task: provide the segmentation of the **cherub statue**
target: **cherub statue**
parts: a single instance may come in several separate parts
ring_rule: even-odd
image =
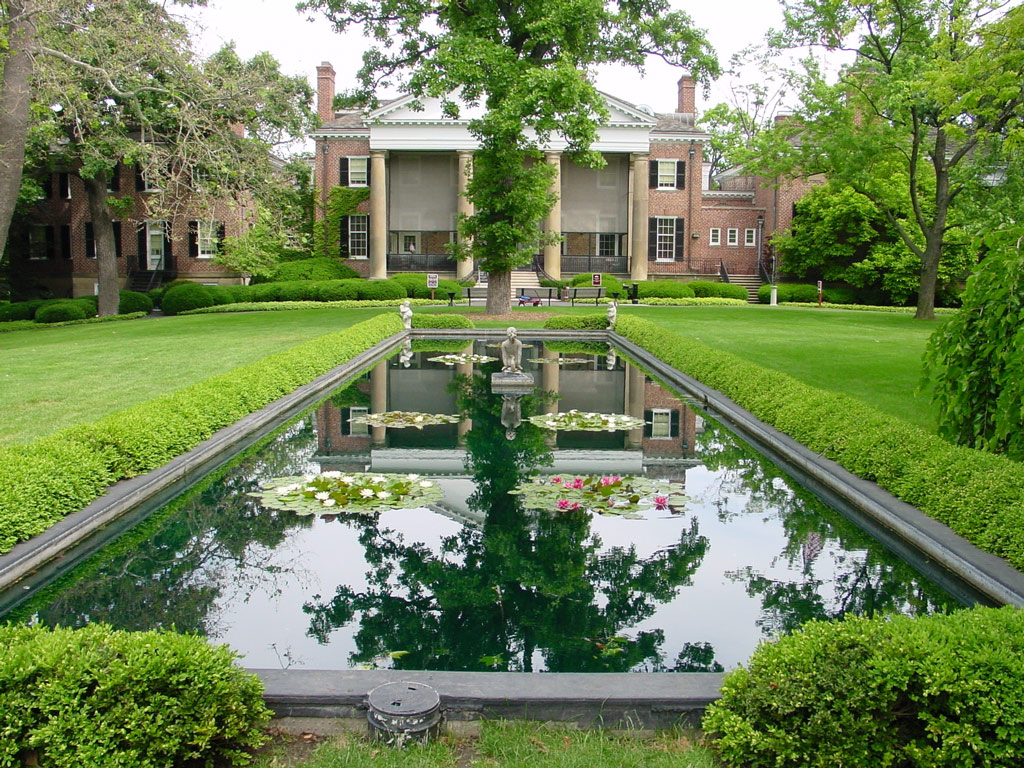
[[[408,300],[407,300],[401,304],[399,308],[399,313],[404,325],[404,329],[411,329],[413,312],[411,308]]]
[[[507,339],[503,341],[500,348],[502,364],[502,372],[515,373],[522,373],[521,361],[523,344],[517,337],[517,331],[513,326],[507,329]]]
[[[608,328],[610,329],[614,328],[617,316],[617,302],[614,300],[609,304],[607,314]]]

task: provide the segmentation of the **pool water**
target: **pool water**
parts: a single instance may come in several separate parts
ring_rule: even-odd
[[[407,348],[347,384],[262,446],[192,489],[62,577],[11,615],[71,627],[101,621],[123,629],[173,628],[231,645],[249,667],[330,669],[379,668],[524,671],[720,671],[746,661],[757,645],[812,620],[881,613],[924,614],[960,607],[956,600],[801,487],[716,423],[611,350],[535,343],[524,352],[537,389],[514,402],[520,412],[510,419],[509,402],[490,388],[495,363],[450,366],[429,360],[440,352]],[[265,508],[253,494],[268,479],[321,472],[413,473],[440,485],[444,499],[426,507],[375,512],[307,515]],[[534,479],[590,477],[664,479],[683,486],[688,500],[679,506],[639,505],[635,518],[555,507],[538,509],[513,489]],[[529,422],[529,416],[573,410],[635,415],[647,421],[645,428],[611,432],[551,431]],[[384,410],[460,414],[459,423],[401,429],[366,426],[348,419]],[[479,341],[471,351],[498,356]],[[560,357],[580,362],[538,362]]]

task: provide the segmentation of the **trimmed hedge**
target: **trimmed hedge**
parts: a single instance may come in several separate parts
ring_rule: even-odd
[[[119,297],[118,314],[146,313],[147,314],[153,310],[153,300],[145,294],[127,290],[120,290]]]
[[[654,297],[663,298],[691,298],[695,296],[692,287],[687,283],[670,280],[661,280],[657,281],[639,281],[638,298],[643,299]]]
[[[602,286],[605,290],[605,294],[608,296],[615,292],[619,293],[620,297],[624,297],[626,293],[625,289],[620,281],[613,275],[602,272]],[[591,285],[592,273],[581,273],[572,277],[569,284],[572,286]]]
[[[457,314],[448,314],[414,313],[412,319],[412,328],[419,328],[455,329],[474,328],[475,326],[470,319],[463,315]]]
[[[37,310],[44,302],[43,300],[35,300],[24,302],[17,302],[0,305],[0,322],[6,322],[30,320],[33,318]]]
[[[776,285],[778,303],[788,302],[801,303],[817,303],[818,299],[817,285],[780,283]],[[856,300],[856,292],[849,288],[823,288],[823,301],[835,304],[853,305]],[[770,304],[771,285],[765,283],[758,290],[758,301],[763,304]]]
[[[214,314],[234,312],[265,311],[283,311],[313,309],[353,308],[397,307],[405,301],[409,301],[412,306],[436,306],[441,302],[421,299],[390,299],[377,301],[345,301],[323,302],[303,301],[281,302],[246,302],[229,305],[222,305],[183,312],[182,315],[205,314]]]
[[[381,314],[339,332],[314,339],[267,358],[107,416],[94,423],[72,427],[26,445],[0,447],[0,553],[41,532],[71,512],[82,508],[99,496],[109,483],[155,469],[200,443],[217,431],[310,381],[403,329],[400,317],[396,312]]]
[[[89,317],[79,320],[46,324],[39,324],[32,320],[22,321],[14,321],[0,325],[0,333],[24,330],[33,330],[100,323],[105,322],[136,319],[147,316],[147,313],[138,313],[122,314],[102,317]]]
[[[89,316],[89,312],[83,303],[69,300],[51,303],[41,307],[35,312],[35,322],[45,324],[78,320],[82,320]]]
[[[359,278],[359,273],[339,259],[331,257],[316,257],[290,261],[280,264],[270,282],[280,282],[301,280],[312,281],[323,281]]]
[[[678,298],[667,298],[651,297],[643,300],[644,304],[656,306],[745,306],[749,303],[746,299],[713,297],[691,298],[684,297]]]
[[[212,293],[204,286],[191,282],[169,288],[164,294],[161,300],[161,307],[164,314],[170,316],[176,315],[182,312],[194,309],[212,306],[216,303]]]
[[[696,298],[717,298],[740,299],[747,301],[749,296],[745,288],[736,284],[708,281],[692,281],[688,283]]]
[[[585,315],[556,315],[549,318],[544,325],[544,329],[567,330],[606,330],[608,326],[608,319],[606,314],[589,314]]]
[[[633,316],[619,314],[615,330],[678,369],[716,389],[760,419],[861,477],[872,481],[946,525],[981,548],[1009,561],[1015,568],[1024,569],[1024,465],[1004,457],[949,444],[937,436],[877,410],[855,398],[810,387],[785,374],[766,369]]]
[[[420,273],[403,273],[396,275],[393,279],[405,287],[410,298],[430,298],[430,290],[427,286],[427,275]],[[455,280],[438,280],[438,287],[435,291],[435,298],[446,298],[449,292],[454,293],[456,298],[461,298],[461,285]]]
[[[36,750],[40,765],[67,768],[87,765],[132,768],[144,766],[173,768],[184,765],[248,765],[252,757],[248,750],[267,741],[262,729],[271,715],[262,701],[262,686],[257,677],[234,665],[235,654],[224,646],[211,646],[201,637],[162,632],[130,633],[95,624],[78,629],[13,626],[0,626],[0,730],[0,766],[22,765],[22,751]]]
[[[1024,764],[1024,680],[1018,661],[1024,657],[1024,612],[1010,606],[998,609],[982,608],[920,618],[901,616],[879,619],[849,617],[839,622],[810,622],[794,634],[758,648],[746,668],[735,669],[725,677],[721,699],[710,706],[702,725],[726,764],[746,768],[832,768],[836,766],[915,766],[919,768],[945,768],[949,766],[983,766],[1013,768]]]

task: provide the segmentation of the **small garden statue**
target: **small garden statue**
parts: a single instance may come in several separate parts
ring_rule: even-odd
[[[506,427],[505,435],[507,440],[514,440],[516,436],[516,431],[521,423],[521,410],[520,403],[521,395],[515,395],[507,394],[502,396],[502,402],[501,421],[502,425]]]
[[[405,330],[411,329],[413,312],[411,308],[408,300],[407,300],[401,304],[399,308],[399,313],[403,322]]]
[[[406,339],[399,356],[399,362],[402,367],[409,368],[414,354],[410,340]]]
[[[523,344],[517,337],[517,330],[513,327],[508,327],[507,332],[508,338],[502,342],[500,349],[501,353],[502,368],[502,372],[513,373],[522,373],[522,368],[521,361]]]
[[[609,304],[607,314],[608,328],[613,330],[617,316],[617,302],[614,300]]]
[[[606,355],[606,366],[607,370],[614,370],[617,363],[617,353],[613,346],[609,343]]]

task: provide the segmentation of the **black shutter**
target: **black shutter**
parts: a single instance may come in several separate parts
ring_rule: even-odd
[[[169,221],[165,221],[163,230],[164,238],[164,260],[163,269],[168,269],[171,263],[172,255],[171,224]]]
[[[349,252],[348,246],[349,240],[349,216],[344,216],[340,217],[339,228],[339,255],[342,257],[349,257]]]
[[[679,189],[685,189],[686,181],[686,161],[677,161],[676,170],[676,187]]]
[[[216,244],[219,251],[222,246],[226,236],[226,226],[223,222],[219,222],[217,228],[217,242]]]
[[[141,168],[135,167],[135,187],[136,191],[144,191],[146,188],[146,183]]]
[[[653,412],[650,410],[644,410],[644,430],[643,437],[652,437],[653,433]]]
[[[351,410],[348,406],[340,409],[340,432],[342,436],[347,436],[351,434],[351,425],[349,421],[351,414]]]
[[[45,242],[46,258],[51,260],[56,258],[56,230],[55,226],[51,225],[45,228]]]
[[[680,411],[673,409],[671,412],[671,417],[670,436],[674,438],[680,436]]]
[[[45,196],[48,199],[52,199],[54,191],[53,174],[47,174],[42,183]]]
[[[369,187],[371,183],[371,172],[372,164],[370,158],[366,158],[366,183]]]
[[[96,258],[93,222],[85,222],[84,226],[85,234],[85,254],[87,258]]]
[[[68,173],[60,173],[58,179],[60,199],[70,199],[71,194],[70,183],[70,177]]]
[[[657,160],[651,160],[649,168],[649,188],[653,189],[658,187],[658,178],[659,172]]]
[[[339,159],[339,186],[349,186],[348,173],[348,168],[349,162],[347,157],[343,157]]]
[[[138,231],[137,245],[138,270],[148,270],[148,260],[147,256],[148,252],[147,241],[147,227],[143,221]]]
[[[113,221],[112,224],[114,238],[115,258],[122,258],[122,226],[120,221]]]
[[[684,219],[678,216],[675,220],[674,260],[678,261],[682,261],[684,257],[685,238],[684,236],[685,232]]]
[[[188,256],[194,258],[198,257],[199,253],[198,234],[199,222],[194,220],[188,222]]]
[[[60,226],[60,246],[61,254],[64,259],[72,259],[71,244],[71,226],[66,224]]]
[[[120,191],[120,172],[121,168],[120,164],[115,164],[115,165],[111,172],[111,175],[108,181],[108,191],[116,193]]]
[[[649,220],[648,245],[648,260],[655,260],[657,256],[657,241],[658,219],[655,217],[650,217]]]

